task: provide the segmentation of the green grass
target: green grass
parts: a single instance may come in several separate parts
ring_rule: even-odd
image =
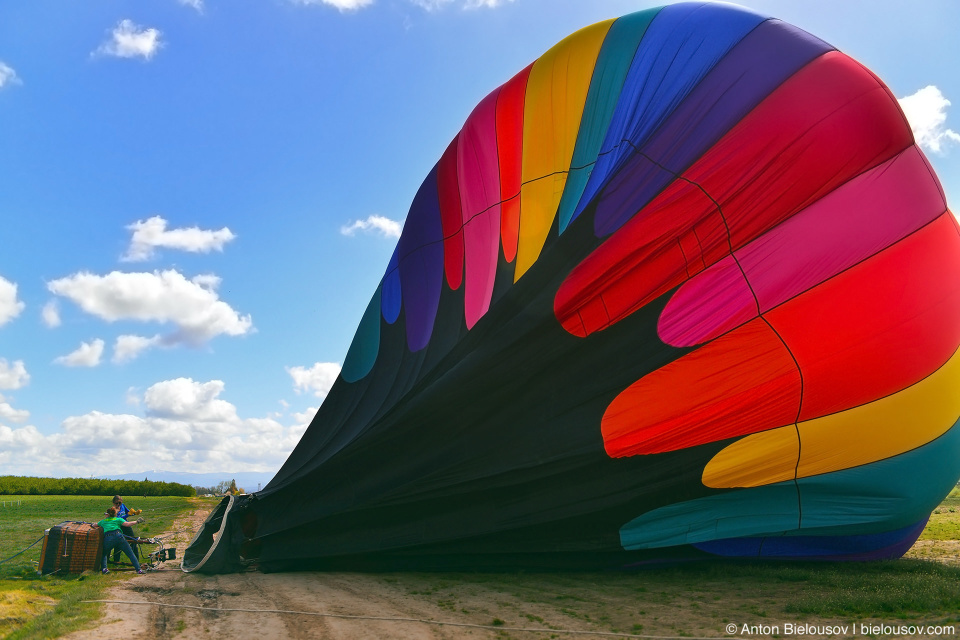
[[[941,504],[931,515],[929,522],[920,538],[922,540],[960,540],[960,488],[955,488]]]
[[[125,577],[115,572],[106,577],[98,574],[74,576],[51,575],[39,577],[36,573],[42,542],[21,555],[0,565],[0,637],[12,640],[24,638],[55,638],[99,617],[100,605],[82,604],[82,600],[97,599],[107,585]],[[0,508],[0,560],[5,560],[41,537],[45,529],[65,521],[96,522],[102,518],[113,496],[3,496],[8,505]],[[194,506],[190,498],[179,497],[127,498],[129,506],[141,509],[147,522],[136,528],[141,536],[150,537],[170,528],[177,517]],[[11,500],[22,500],[22,506],[9,506]]]

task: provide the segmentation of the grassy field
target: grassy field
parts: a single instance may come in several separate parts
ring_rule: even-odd
[[[954,491],[931,516],[930,523],[907,559],[870,563],[702,562],[624,572],[588,573],[415,573],[367,574],[362,580],[381,584],[393,594],[436,609],[435,619],[453,618],[504,627],[537,626],[560,630],[575,625],[608,632],[682,636],[720,636],[727,624],[801,622],[811,623],[894,622],[929,625],[950,624],[960,627],[960,491]],[[97,618],[99,609],[79,601],[101,597],[103,589],[126,577],[119,574],[37,578],[34,561],[39,558],[39,545],[19,558],[0,566],[0,638],[54,638]],[[104,498],[62,497],[25,497],[22,507],[0,507],[0,560],[35,541],[48,526],[64,520],[97,520],[108,499]],[[169,528],[175,516],[202,501],[182,498],[130,499],[149,520],[140,532],[147,536]],[[207,576],[190,575],[181,588],[207,594],[212,589]],[[497,638],[535,637],[502,631]]]
[[[41,542],[18,557],[0,564],[0,638],[55,638],[94,619],[99,615],[99,605],[81,604],[82,600],[99,598],[104,589],[114,581],[123,578],[118,572],[105,576],[94,574],[61,577],[53,575],[42,577],[36,575],[36,564],[40,556]],[[5,560],[41,537],[45,529],[65,521],[97,522],[101,517],[113,496],[2,496],[8,506],[0,506],[0,560]],[[143,509],[147,522],[136,529],[141,536],[148,537],[169,529],[176,517],[193,507],[195,499],[179,497],[150,497],[146,498],[130,498],[126,501],[133,507]],[[21,501],[21,506],[10,506],[17,500]]]

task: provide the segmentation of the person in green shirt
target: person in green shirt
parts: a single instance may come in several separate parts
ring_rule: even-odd
[[[131,527],[136,522],[128,522],[121,518],[117,517],[117,509],[112,506],[106,512],[107,517],[97,523],[104,531],[102,569],[103,574],[109,573],[107,566],[107,559],[113,549],[120,549],[131,561],[137,574],[145,574],[129,544],[123,534],[121,527]]]

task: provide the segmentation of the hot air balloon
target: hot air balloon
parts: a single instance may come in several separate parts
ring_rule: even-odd
[[[262,569],[628,566],[657,559],[723,556],[858,559],[898,557],[916,540],[930,513],[960,477],[960,234],[941,187],[890,90],[868,69],[823,41],[785,22],[730,5],[694,2],[647,10],[588,26],[563,40],[481,100],[428,174],[412,202],[397,247],[355,333],[338,380],[287,462],[262,492],[224,499],[185,553],[184,571],[229,572],[254,559]]]

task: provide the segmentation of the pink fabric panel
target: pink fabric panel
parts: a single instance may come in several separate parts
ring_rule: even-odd
[[[758,316],[756,303],[741,270],[732,256],[727,256],[681,286],[668,303],[659,320],[658,333],[665,343],[676,346],[688,346],[695,345],[727,332]]]
[[[930,222],[946,210],[941,187],[925,158],[915,145],[888,161],[855,178],[735,253],[758,299],[762,313],[811,288],[883,249]],[[690,346],[708,341],[756,316],[757,305],[734,260],[727,258],[684,284],[668,303],[659,320],[658,331],[663,342],[676,346]]]
[[[467,327],[471,328],[488,310],[492,294],[499,250],[500,222],[500,185],[496,130],[496,107],[499,88],[485,97],[469,116],[460,133],[457,162],[464,231],[465,269],[465,318]]]

